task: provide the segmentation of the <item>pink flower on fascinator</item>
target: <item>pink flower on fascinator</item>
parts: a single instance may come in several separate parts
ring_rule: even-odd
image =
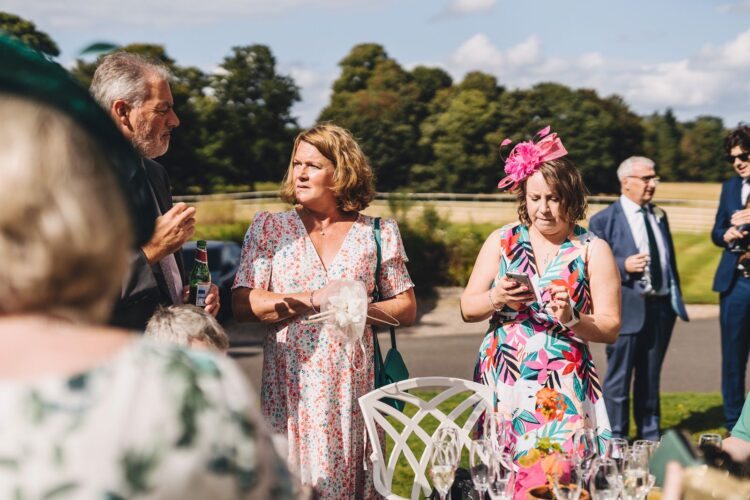
[[[567,151],[556,133],[550,133],[549,125],[534,135],[540,139],[536,142],[532,140],[518,143],[512,150],[505,161],[504,171],[507,175],[498,184],[499,189],[509,188],[514,189],[524,180],[536,172],[544,162],[553,160],[566,155]],[[501,144],[501,150],[513,141],[506,138]]]

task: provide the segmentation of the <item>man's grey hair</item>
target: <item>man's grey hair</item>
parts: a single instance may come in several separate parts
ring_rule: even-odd
[[[655,167],[655,162],[650,159],[646,157],[640,156],[631,156],[622,162],[619,166],[617,170],[617,178],[621,181],[626,177],[632,175],[633,167],[640,164],[645,165],[649,167]]]
[[[155,77],[169,81],[172,76],[168,69],[164,66],[139,55],[125,52],[118,52],[104,57],[95,71],[90,87],[90,91],[93,96],[108,112],[116,100],[123,100],[135,107],[139,107],[148,97],[148,82]]]
[[[147,324],[145,331],[146,335],[177,344],[188,348],[193,341],[201,341],[218,350],[224,352],[228,351],[229,345],[227,334],[217,320],[203,309],[193,305],[184,304],[165,307],[159,307]]]

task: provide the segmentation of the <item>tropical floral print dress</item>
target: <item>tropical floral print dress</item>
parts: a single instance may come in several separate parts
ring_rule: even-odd
[[[583,427],[597,429],[600,449],[612,435],[599,381],[587,343],[575,337],[572,331],[559,324],[536,300],[531,305],[516,311],[506,306],[491,318],[488,332],[481,346],[475,371],[475,380],[495,388],[499,407],[509,417],[515,460],[522,457],[535,447],[538,439],[548,438],[570,452],[574,431]],[[592,306],[586,271],[587,248],[595,236],[579,226],[575,226],[543,274],[539,275],[529,239],[529,230],[524,224],[514,223],[501,228],[501,259],[498,279],[510,271],[528,273],[541,295],[542,303],[549,303],[549,291],[545,289],[553,284],[567,286],[573,307],[582,313],[590,313]]]
[[[358,405],[358,398],[374,389],[373,344],[371,327],[366,327],[363,338],[365,353],[355,348],[351,363],[346,347],[333,336],[327,325],[305,323],[306,316],[297,316],[270,326],[264,345],[264,353],[261,398],[263,414],[275,432],[287,434],[289,446],[288,460],[290,469],[306,485],[312,485],[321,499],[377,498],[372,481],[371,467],[365,470],[365,430],[363,417]],[[377,259],[373,218],[360,214],[345,238],[340,249],[327,270],[323,265],[297,212],[293,209],[282,213],[259,212],[248,230],[234,287],[258,288],[280,293],[294,293],[323,288],[331,279],[361,280],[370,298],[374,288]],[[406,266],[407,260],[396,221],[385,219],[381,223],[382,264],[379,284],[383,298],[390,298],[413,287]]]
[[[0,499],[101,500],[136,499],[241,499],[294,498],[291,476],[274,449],[250,388],[233,361],[204,352],[188,351],[148,339],[139,339],[99,366],[76,375],[64,377],[45,377],[30,381],[0,380]]]

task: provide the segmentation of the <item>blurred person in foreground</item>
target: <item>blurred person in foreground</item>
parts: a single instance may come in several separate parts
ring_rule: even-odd
[[[141,162],[149,185],[152,205],[157,215],[153,235],[140,249],[131,255],[130,272],[123,283],[120,299],[116,303],[112,319],[114,325],[142,331],[148,320],[159,305],[166,306],[185,302],[188,295],[187,279],[182,260],[181,246],[194,234],[196,209],[181,202],[173,205],[168,175],[163,166],[153,160],[167,152],[172,131],[180,122],[173,108],[173,99],[169,83],[171,75],[164,66],[151,62],[136,54],[118,52],[104,57],[95,71],[90,88],[92,95],[110,115],[118,129],[131,143],[142,158]],[[213,283],[206,299],[206,311],[216,317],[220,307],[218,289]]]
[[[381,222],[382,265],[380,276],[375,276],[377,257],[373,218],[361,214],[375,196],[372,169],[351,133],[336,125],[323,123],[299,134],[295,140],[291,160],[281,188],[282,199],[295,205],[292,209],[279,213],[260,212],[247,231],[233,292],[232,309],[238,321],[259,321],[269,325],[264,347],[262,393],[261,398],[264,415],[274,431],[288,435],[290,468],[323,499],[374,498],[375,493],[370,469],[363,468],[366,456],[364,420],[356,400],[374,388],[373,329],[368,325],[363,335],[364,354],[357,349],[351,362],[346,350],[327,325],[307,323],[307,318],[319,312],[325,296],[338,280],[355,280],[363,283],[370,298],[377,283],[383,299],[368,306],[367,324],[387,324],[392,319],[405,326],[415,320],[416,304],[412,282],[406,268],[407,258],[396,222],[387,218]]]
[[[514,460],[520,459],[536,446],[539,438],[546,437],[567,451],[571,451],[573,434],[580,428],[591,428],[597,431],[601,450],[610,435],[609,423],[599,381],[589,349],[589,342],[611,343],[616,340],[620,323],[619,276],[609,245],[576,223],[585,218],[587,190],[578,170],[569,159],[560,138],[547,127],[537,134],[538,140],[521,142],[514,147],[505,163],[506,177],[498,186],[513,189],[517,197],[519,220],[495,230],[484,242],[461,300],[461,313],[465,322],[489,321],[489,329],[481,345],[475,372],[475,380],[494,388],[499,408],[508,418],[512,416],[515,431],[508,446],[515,451]],[[509,276],[509,272],[527,274],[539,295]]]
[[[711,235],[713,243],[723,249],[713,282],[713,290],[719,293],[722,360],[722,391],[725,425],[727,429],[732,429],[739,417],[746,394],[745,379],[750,349],[750,238],[747,233],[750,229],[750,125],[741,124],[725,138],[724,146],[729,162],[737,174],[723,183],[717,213]]]
[[[193,305],[185,304],[166,307],[159,307],[148,322],[145,332],[147,336],[174,343],[179,346],[211,350],[226,354],[229,348],[229,340],[225,331],[215,318],[207,313],[204,309]]]
[[[3,256],[0,284],[0,420],[0,498],[122,498],[179,499],[291,498],[289,475],[274,452],[250,390],[236,364],[220,355],[190,352],[105,326],[126,270],[130,248],[148,238],[148,226],[137,219],[144,197],[129,184],[138,178],[137,158],[101,109],[65,70],[18,42],[0,37],[0,162],[0,194],[5,208],[0,212],[0,252]]]
[[[688,317],[682,297],[674,247],[666,212],[652,202],[659,179],[653,161],[644,157],[634,156],[622,161],[617,171],[622,193],[619,199],[591,218],[588,229],[611,245],[620,275],[623,318],[617,341],[606,348],[608,368],[603,387],[604,397],[614,437],[628,439],[629,433],[631,384],[633,388],[633,415],[636,425],[636,439],[660,440],[660,378],[662,366],[677,316],[688,322]]]

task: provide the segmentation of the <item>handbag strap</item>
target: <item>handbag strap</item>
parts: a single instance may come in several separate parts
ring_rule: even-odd
[[[375,285],[373,293],[373,302],[379,302],[382,298],[380,287],[381,261],[382,258],[380,225],[381,217],[374,217],[374,235],[376,246],[376,258]],[[390,336],[392,348],[396,350],[396,343],[395,328],[390,326]]]

